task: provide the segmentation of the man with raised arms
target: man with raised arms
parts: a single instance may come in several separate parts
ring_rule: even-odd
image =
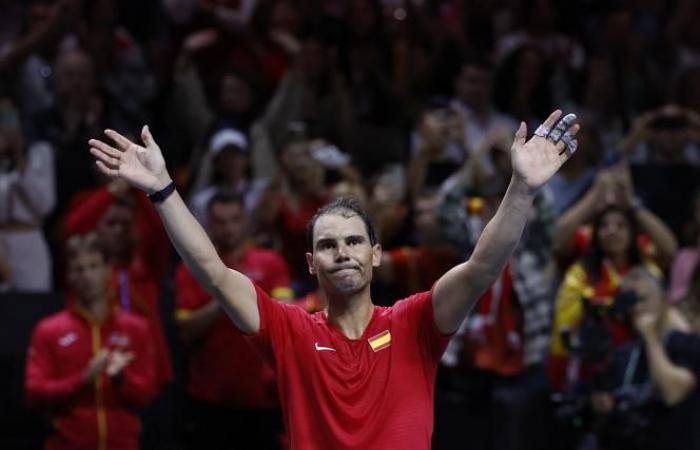
[[[224,265],[203,229],[187,209],[168,174],[162,153],[146,126],[141,132],[143,145],[137,145],[113,130],[105,130],[113,144],[93,139],[88,142],[99,169],[107,175],[120,178],[150,194],[175,247],[198,281],[212,294],[240,331],[263,350],[275,369],[283,411],[292,449],[316,450],[382,449],[429,450],[433,425],[433,397],[436,366],[450,338],[482,293],[496,280],[521,236],[535,193],[577,149],[575,116],[556,110],[527,141],[526,125],[521,123],[511,148],[513,172],[509,188],[498,210],[482,234],[470,259],[452,268],[433,285],[432,291],[417,293],[386,308],[372,305],[370,289],[373,268],[380,264],[381,248],[367,216],[352,200],[342,199],[323,207],[309,223],[308,271],[316,276],[329,308],[310,316],[299,307],[275,302],[248,278]]]

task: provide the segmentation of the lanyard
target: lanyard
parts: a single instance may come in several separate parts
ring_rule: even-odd
[[[130,309],[129,287],[127,270],[123,270],[119,272],[119,286],[120,300],[121,306],[124,311],[129,311]]]

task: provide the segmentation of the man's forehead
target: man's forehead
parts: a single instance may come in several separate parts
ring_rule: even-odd
[[[334,213],[332,214],[326,214],[318,218],[314,226],[314,242],[323,239],[343,239],[351,236],[355,236],[359,235],[368,238],[367,230],[364,221],[357,215],[338,214]]]

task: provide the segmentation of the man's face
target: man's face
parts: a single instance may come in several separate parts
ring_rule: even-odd
[[[356,215],[344,216],[342,211],[321,216],[315,223],[313,235],[313,253],[306,253],[310,273],[316,275],[322,288],[329,294],[352,294],[360,292],[371,283],[373,267],[378,267],[381,259],[381,247],[377,244],[371,245],[365,224],[361,218]]]
[[[92,63],[87,55],[76,51],[62,55],[56,64],[55,80],[56,84],[56,94],[65,101],[77,101],[84,100],[92,94],[94,89],[94,75]]]
[[[323,166],[318,162],[312,158],[309,149],[309,144],[306,142],[298,142],[287,146],[283,151],[281,158],[282,165],[289,177],[301,185],[319,189],[323,183],[325,174]]]
[[[486,69],[471,65],[463,67],[456,81],[456,91],[459,98],[468,106],[477,109],[488,107],[491,103],[492,85],[492,78],[490,73]]]
[[[414,223],[417,241],[422,244],[427,244],[436,243],[439,239],[439,231],[435,216],[435,212],[439,204],[439,199],[437,195],[419,197],[414,204]]]
[[[105,292],[108,273],[108,267],[102,254],[96,251],[85,251],[77,253],[73,256],[68,263],[68,283],[71,288],[83,303],[91,303],[102,298]]]
[[[97,228],[97,233],[100,240],[105,246],[110,257],[120,258],[130,252],[134,243],[133,217],[133,213],[131,209],[123,205],[113,205],[105,214],[100,221]]]
[[[214,161],[214,169],[223,181],[234,184],[245,178],[246,171],[248,166],[248,156],[240,150],[232,146],[223,149],[216,157]]]
[[[227,113],[233,113],[242,114],[249,111],[253,102],[253,94],[252,90],[248,84],[239,78],[232,74],[227,74],[223,76],[220,85],[220,106],[223,111]]]
[[[241,205],[237,203],[215,202],[210,206],[209,213],[209,232],[214,245],[221,251],[229,251],[237,248],[245,242],[247,229],[247,223],[245,211]]]

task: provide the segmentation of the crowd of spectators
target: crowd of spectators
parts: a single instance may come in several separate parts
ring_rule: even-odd
[[[145,421],[141,448],[283,448],[286,442],[270,367],[265,367],[174,254],[155,210],[144,194],[119,181],[106,179],[96,170],[86,142],[110,128],[134,138],[147,123],[161,146],[177,187],[209,234],[224,262],[249,276],[273,297],[315,312],[326,307],[305,262],[307,221],[332,197],[357,197],[376,225],[384,254],[373,283],[373,302],[386,306],[410,293],[429,289],[443,272],[468,256],[504,193],[511,175],[509,150],[517,125],[524,120],[531,133],[555,108],[576,112],[580,121],[579,150],[537,195],[523,239],[497,283],[485,294],[448,346],[437,378],[434,447],[438,449],[700,449],[700,434],[692,422],[700,413],[700,239],[700,3],[690,0],[147,0],[0,0],[0,289],[10,293],[65,293],[66,310],[37,324],[28,355],[26,388],[29,404],[49,417],[47,448],[74,448],[91,440],[104,440],[108,448],[138,448],[137,412],[153,408],[163,396],[174,396],[181,409],[157,410],[182,424],[172,440],[146,440],[152,420]]]

